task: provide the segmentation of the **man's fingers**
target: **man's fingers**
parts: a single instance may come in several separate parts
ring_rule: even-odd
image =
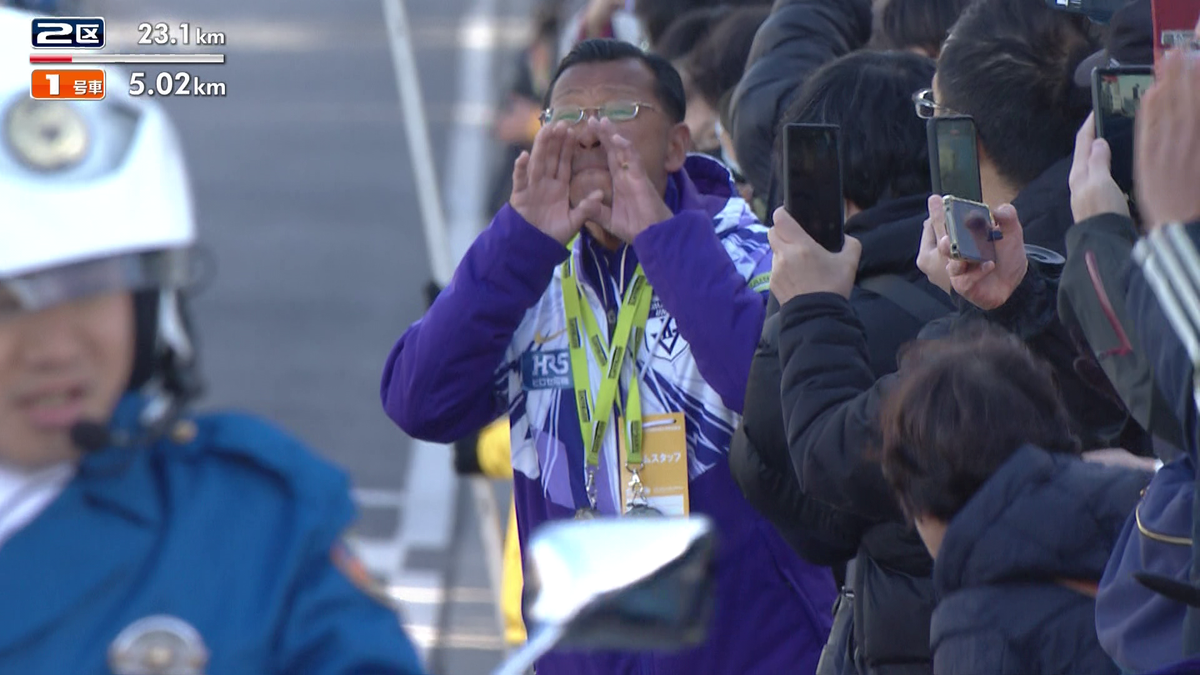
[[[639,171],[641,167],[635,156],[633,146],[628,140],[616,133],[615,127],[609,119],[604,119],[594,122],[597,126],[597,136],[606,151],[609,165],[609,169],[614,181],[630,172]]]
[[[569,180],[572,173],[572,164],[574,155],[577,148],[576,136],[572,128],[568,127],[564,133],[562,143],[559,150],[558,159],[554,177],[559,180]]]
[[[579,204],[569,212],[569,221],[573,228],[581,228],[587,221],[597,221],[600,217],[602,204],[603,194],[600,190],[596,190],[591,193]]]
[[[937,238],[933,231],[931,220],[928,217],[923,223],[923,228],[918,250],[919,253],[925,251],[936,248],[936,244]]]
[[[529,178],[531,182],[539,181],[545,174],[547,166],[545,159],[551,139],[554,134],[555,125],[548,125],[543,127],[539,131],[535,137],[529,161]]]
[[[1077,180],[1084,178],[1088,167],[1088,159],[1092,153],[1092,148],[1095,137],[1095,112],[1089,114],[1077,133],[1074,151],[1074,156],[1068,183],[1075,184]]]
[[[943,258],[950,259],[952,258],[952,249],[950,240],[948,236],[943,235],[937,239],[937,249],[939,253]]]
[[[776,233],[776,237],[782,242],[793,242],[797,241],[797,232],[803,232],[803,229],[795,219],[782,206],[777,208],[773,214],[773,226],[770,231]]]
[[[1000,230],[1003,237],[1009,237],[1017,230],[1022,228],[1016,209],[1010,204],[1003,204],[992,213],[996,224]]]
[[[1087,162],[1089,174],[1093,173],[1107,175],[1111,176],[1111,150],[1107,142],[1103,139],[1095,139],[1090,146],[1090,153]]]
[[[946,265],[947,273],[952,277],[960,277],[966,275],[970,270],[970,264],[969,262],[956,259],[949,259]]]
[[[516,193],[522,192],[528,188],[529,184],[529,173],[530,155],[528,151],[522,151],[514,163],[513,176],[513,192]]]
[[[544,149],[544,153],[540,160],[543,165],[541,175],[546,178],[553,179],[557,176],[560,157],[566,132],[565,123],[559,122],[553,126]],[[535,155],[534,160],[539,159]]]
[[[945,217],[945,206],[942,197],[937,195],[932,195],[928,201],[929,220],[935,236],[939,241],[946,236]]]
[[[857,261],[861,258],[862,246],[861,242],[857,238],[847,235],[844,238],[843,248],[837,255],[850,257],[854,262],[857,267]]]

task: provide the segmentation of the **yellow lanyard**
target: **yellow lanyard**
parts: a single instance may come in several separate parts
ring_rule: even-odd
[[[599,466],[600,449],[616,398],[623,361],[630,344],[635,350],[642,340],[651,302],[652,290],[640,264],[635,271],[622,303],[615,327],[611,349],[607,349],[591,309],[584,298],[574,270],[574,255],[562,266],[562,288],[576,403],[589,475]],[[632,467],[641,466],[643,445],[639,383],[635,366],[624,408],[626,424],[626,464]],[[587,358],[584,345],[584,334],[603,375],[597,398],[593,400]]]

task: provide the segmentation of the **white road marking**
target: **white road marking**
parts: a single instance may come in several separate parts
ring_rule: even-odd
[[[426,651],[435,646],[445,649],[480,650],[485,651],[505,651],[506,645],[500,636],[492,634],[470,633],[443,633],[439,635],[437,631],[425,627],[415,626],[409,628],[409,633],[414,643]]]
[[[405,604],[439,604],[446,602],[461,604],[487,604],[493,601],[491,589],[485,588],[459,587],[451,588],[448,593],[441,587],[406,586],[397,585],[386,588],[387,594],[397,602]]]
[[[405,505],[401,515],[400,533],[408,546],[440,550],[448,549],[451,545],[454,506],[453,501],[456,478],[452,465],[452,450],[446,446],[414,440],[410,443],[411,460],[408,475]]]

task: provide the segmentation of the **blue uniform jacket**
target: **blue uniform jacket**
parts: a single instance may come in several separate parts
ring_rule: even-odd
[[[345,476],[294,439],[261,421],[235,413],[196,417],[197,434],[185,444],[162,440],[149,447],[104,449],[85,455],[77,475],[42,514],[0,548],[0,672],[26,675],[107,674],[110,647],[121,632],[142,618],[166,614],[194,627],[210,657],[200,673],[228,675],[388,673],[417,675],[422,669],[395,611],[368,595],[335,565],[331,554],[356,515]],[[130,428],[140,404],[127,396],[114,415],[114,428]]]

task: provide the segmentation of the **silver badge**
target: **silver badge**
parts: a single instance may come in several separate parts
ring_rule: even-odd
[[[176,617],[164,615],[155,615],[138,620],[121,631],[111,645],[109,651],[109,666],[115,675],[203,675],[209,659],[209,653],[198,631],[188,623]]]
[[[3,135],[20,163],[38,171],[56,171],[70,168],[80,163],[87,155],[90,145],[90,136],[86,121],[71,104],[61,101],[50,101],[27,99],[19,102],[12,107],[5,119]]]
[[[626,517],[641,518],[652,518],[663,517],[663,513],[657,509],[646,504],[635,504],[628,507]]]

